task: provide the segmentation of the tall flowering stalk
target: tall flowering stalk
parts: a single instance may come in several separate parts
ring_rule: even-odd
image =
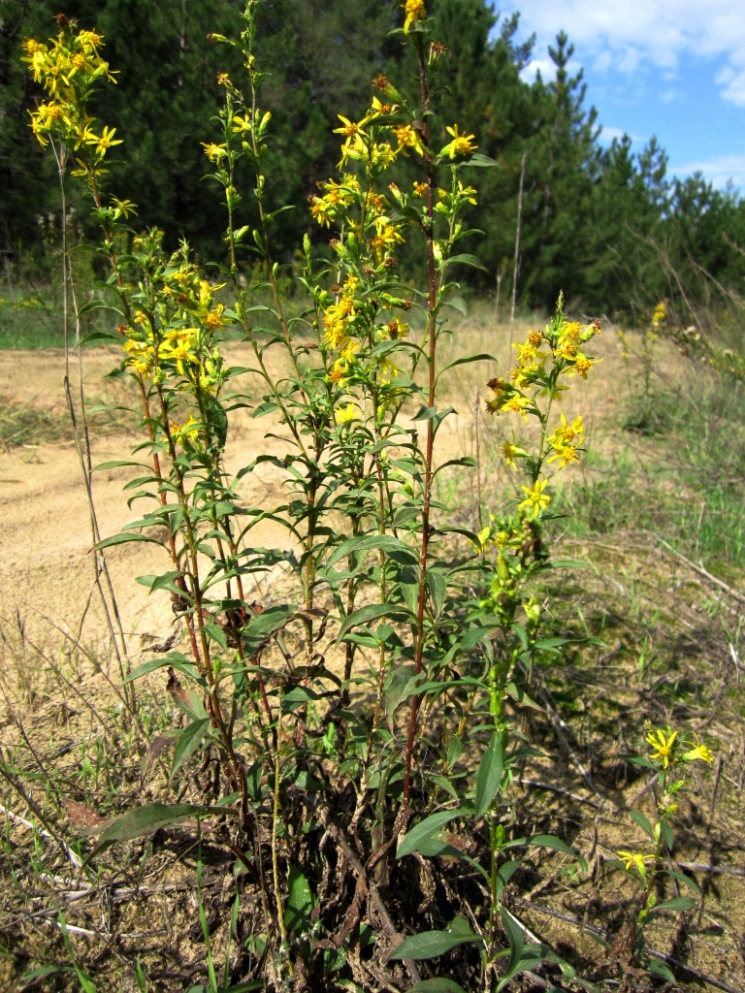
[[[501,895],[512,873],[502,856],[511,842],[506,825],[513,766],[519,757],[505,707],[509,695],[519,696],[517,670],[540,649],[541,609],[531,585],[549,561],[542,525],[550,513],[549,473],[578,462],[585,433],[582,418],[556,417],[554,405],[572,375],[586,378],[594,362],[584,349],[600,326],[567,321],[560,306],[548,326],[517,346],[517,363],[509,379],[490,380],[489,411],[539,423],[536,447],[513,436],[502,448],[508,466],[525,468],[526,481],[516,505],[477,534],[450,526],[435,496],[437,431],[453,410],[441,404],[441,344],[453,265],[478,264],[459,248],[478,192],[464,178],[470,165],[494,165],[478,153],[477,137],[454,121],[435,134],[429,69],[444,47],[432,42],[424,0],[401,4],[402,34],[417,56],[417,96],[408,100],[384,74],[375,78],[368,107],[359,120],[338,115],[339,169],[310,194],[310,214],[327,243],[318,254],[304,238],[300,282],[308,293],[308,308],[291,313],[281,295],[280,267],[272,254],[266,167],[272,116],[260,107],[261,74],[254,50],[256,0],[248,0],[239,41],[213,36],[214,43],[239,46],[246,74],[243,85],[220,73],[222,101],[216,138],[201,144],[225,204],[227,257],[218,282],[208,280],[185,245],[168,254],[160,231],[136,233],[127,226],[135,205],[102,192],[106,156],[120,141],[113,129],[98,125],[86,110],[94,85],[114,77],[100,54],[101,38],[66,21],[50,45],[26,42],[26,59],[49,96],[31,118],[37,136],[68,151],[91,192],[118,306],[122,367],[138,387],[148,463],[137,462],[131,501],[147,509],[120,534],[98,542],[99,549],[129,541],[154,541],[168,552],[168,570],[139,581],[171,595],[174,611],[187,627],[189,648],[140,665],[133,678],[168,665],[169,687],[188,720],[174,745],[171,777],[202,747],[214,747],[220,759],[222,808],[236,813],[238,829],[222,836],[261,895],[266,963],[277,989],[299,983],[308,960],[337,945],[309,941],[323,931],[347,937],[361,922],[362,894],[388,879],[392,846],[418,813],[426,816],[412,831],[423,851],[451,816],[488,823],[489,868],[476,863],[491,899],[482,934],[465,936],[481,947],[487,989],[503,957],[500,935],[519,945]],[[315,831],[321,846],[331,838],[339,845],[335,864],[356,866],[355,898],[337,923],[317,913],[305,840]],[[426,835],[427,813],[460,755],[471,722],[479,749],[485,727],[490,737],[471,791]],[[276,421],[268,437],[285,447],[263,451],[231,477],[225,459],[231,409],[242,406]],[[267,462],[282,472],[287,496],[279,507],[245,506],[238,483]],[[222,347],[228,332],[248,344],[262,396],[245,395]],[[296,582],[282,603],[250,599],[247,587],[280,563],[289,567]],[[451,743],[432,764],[432,716],[440,705],[459,709]],[[399,275],[403,247],[413,248],[425,265],[422,286],[412,286]],[[288,548],[264,548],[253,536],[266,518],[286,528]],[[337,644],[343,645],[343,672],[333,672],[325,660]],[[139,811],[138,825],[162,823],[163,809]],[[251,165],[253,189],[238,187],[239,163]],[[515,971],[536,960],[518,950],[510,958]],[[358,859],[335,821],[345,814]],[[408,835],[399,844],[399,857],[418,850]],[[368,681],[370,693],[359,706],[354,687]],[[453,554],[453,542],[466,536],[468,553]],[[215,808],[200,806],[187,814],[211,815]],[[448,464],[462,470],[470,460],[456,457]],[[314,879],[319,893],[331,876]]]

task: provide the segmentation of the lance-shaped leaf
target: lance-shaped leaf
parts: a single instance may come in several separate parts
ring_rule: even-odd
[[[215,814],[223,815],[233,813],[230,809],[219,807],[210,807],[188,804],[165,805],[156,801],[136,808],[114,818],[95,830],[86,833],[99,833],[98,842],[87,858],[85,864],[90,863],[91,859],[106,849],[118,843],[153,834],[160,829],[177,824],[189,819]]]

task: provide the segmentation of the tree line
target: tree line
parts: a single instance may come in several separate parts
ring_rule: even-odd
[[[736,191],[715,189],[700,173],[684,179],[668,176],[666,154],[654,138],[638,151],[627,136],[605,144],[568,36],[561,32],[548,50],[554,72],[528,81],[521,74],[534,53],[534,39],[521,37],[519,15],[504,16],[483,0],[429,0],[428,7],[447,48],[435,63],[438,122],[476,135],[480,153],[494,159],[498,167],[473,172],[479,195],[471,220],[484,234],[468,247],[484,266],[460,274],[477,292],[499,293],[506,306],[514,278],[519,306],[549,310],[562,290],[570,304],[590,314],[643,318],[664,298],[673,321],[702,324],[715,319],[729,300],[739,300],[745,273],[745,203]],[[214,141],[221,91],[216,78],[221,70],[241,74],[229,47],[210,42],[210,32],[233,37],[240,28],[240,0],[4,0],[0,29],[0,249],[6,261],[33,267],[43,256],[48,217],[59,216],[56,178],[28,128],[28,111],[39,95],[20,61],[23,38],[54,35],[57,10],[104,35],[106,58],[118,73],[116,86],[103,87],[95,110],[124,140],[117,165],[112,167],[112,188],[138,205],[139,225],[161,227],[173,245],[185,237],[203,257],[220,257],[225,220],[215,208],[215,191],[203,178],[208,169],[201,142]],[[369,105],[372,79],[378,73],[415,72],[390,26],[404,14],[392,0],[266,0],[259,9],[259,48],[266,77],[260,99],[272,115],[271,206],[297,205],[275,219],[275,255],[289,263],[305,232],[315,239],[324,237],[302,205],[334,171],[339,146],[333,131],[340,113],[353,119]],[[250,179],[246,176],[245,223],[251,223]],[[514,250],[520,215],[519,254]]]

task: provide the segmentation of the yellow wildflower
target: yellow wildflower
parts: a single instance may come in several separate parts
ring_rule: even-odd
[[[529,517],[534,518],[539,517],[543,511],[547,508],[552,498],[545,491],[547,484],[547,480],[537,480],[532,487],[521,486],[527,497],[519,504],[519,509],[526,511]]]
[[[96,155],[102,158],[108,149],[114,146],[122,143],[122,139],[115,139],[116,129],[104,126],[101,137],[95,137],[96,150],[95,148]]]
[[[662,761],[664,770],[668,768],[672,754],[673,749],[678,732],[676,731],[666,733],[662,728],[648,733],[645,740],[652,747],[651,757],[653,761]]]
[[[424,19],[426,12],[423,0],[406,0],[402,5],[405,12],[405,19],[403,29],[408,34],[414,24]]]
[[[418,133],[410,124],[403,124],[392,128],[401,149],[413,149],[420,155],[424,155],[424,148]]]
[[[227,155],[227,150],[225,144],[218,144],[213,142],[207,143],[203,142],[201,143],[206,155],[211,162],[218,163]]]
[[[374,166],[386,169],[395,161],[397,155],[396,151],[389,142],[375,143],[371,150],[371,160]]]
[[[524,450],[506,441],[502,446],[502,454],[509,468],[516,469],[515,457],[525,457],[526,454]]]
[[[653,853],[636,853],[623,850],[616,851],[616,855],[623,861],[625,871],[636,870],[642,877],[646,878],[646,863],[655,861],[656,857]]]
[[[706,745],[700,744],[693,747],[681,756],[682,760],[686,762],[701,761],[713,764],[714,756]]]
[[[451,135],[453,140],[441,150],[441,155],[448,155],[451,160],[457,157],[463,157],[471,154],[479,147],[474,143],[475,135],[467,135],[459,133],[458,124],[446,127],[447,133]]]
[[[352,401],[336,409],[334,415],[335,423],[340,426],[355,420],[359,418],[359,409]]]
[[[579,462],[579,454],[577,448],[566,444],[558,443],[553,446],[553,454],[547,458],[547,462],[550,463],[559,459],[559,468],[562,469],[572,462]]]
[[[517,413],[525,420],[527,420],[527,409],[532,406],[531,400],[523,395],[516,393],[511,396],[501,407],[502,410]]]
[[[561,424],[551,436],[547,440],[552,446],[556,443],[562,443],[566,445],[575,445],[582,442],[584,435],[583,417],[580,415],[569,425],[563,412],[561,414]]]
[[[586,379],[590,368],[600,360],[591,359],[581,352],[577,352],[572,361],[572,366],[569,371],[569,376],[576,372],[582,379]]]
[[[660,301],[656,306],[653,313],[651,323],[653,328],[657,328],[666,321],[667,315],[667,310],[665,301]]]
[[[359,124],[351,121],[342,115],[337,115],[342,122],[343,126],[339,128],[334,129],[333,133],[337,133],[341,134],[347,138],[353,137],[365,133]]]
[[[390,222],[387,217],[382,216],[375,219],[376,235],[371,239],[370,243],[371,247],[375,252],[379,260],[394,250],[395,246],[404,242],[404,238],[398,227]]]

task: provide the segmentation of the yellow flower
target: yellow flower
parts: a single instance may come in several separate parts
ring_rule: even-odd
[[[457,124],[446,128],[447,133],[451,135],[453,140],[441,150],[441,155],[448,155],[450,159],[466,156],[472,154],[478,146],[474,143],[475,135],[470,135],[460,134]]]
[[[426,12],[423,0],[406,0],[402,5],[405,12],[405,20],[403,28],[405,33],[409,33],[412,25],[425,18]]]
[[[560,443],[553,446],[553,454],[547,458],[547,462],[550,463],[559,459],[559,468],[562,469],[572,462],[579,462],[579,455],[577,449],[572,446],[564,445]]]
[[[572,365],[569,371],[569,376],[576,372],[581,378],[586,379],[590,368],[600,360],[589,359],[583,352],[577,352],[572,361]]]
[[[359,418],[359,409],[354,403],[350,402],[342,407],[336,409],[334,416],[335,423],[340,426],[355,420]]]
[[[615,853],[624,862],[624,869],[628,871],[635,869],[642,877],[646,877],[646,863],[655,861],[656,856],[652,853],[636,853],[623,850],[620,850]]]
[[[420,155],[424,155],[424,148],[418,133],[410,124],[403,124],[392,128],[401,149],[407,149],[412,148]]]
[[[700,761],[711,763],[715,760],[713,755],[706,745],[699,744],[693,747],[681,756],[682,760],[687,762]]]
[[[371,239],[370,243],[371,247],[375,252],[379,260],[394,250],[396,245],[404,242],[404,238],[398,227],[390,222],[387,217],[382,216],[375,219],[376,235]]]
[[[580,415],[569,425],[563,412],[561,414],[561,424],[551,436],[547,439],[549,443],[553,445],[557,444],[574,445],[582,443],[584,433],[584,429],[582,416]]]
[[[532,406],[532,401],[527,397],[517,393],[508,398],[505,403],[501,405],[501,410],[517,413],[525,420],[527,420],[527,409]]]
[[[529,339],[526,343],[514,343],[511,347],[518,352],[518,363],[523,366],[532,364],[537,354],[537,349]]]
[[[199,424],[191,414],[183,425],[179,425],[176,421],[170,421],[169,426],[173,440],[184,444],[187,442],[196,442],[199,437]]]
[[[214,163],[219,163],[224,156],[228,153],[224,144],[218,144],[213,142],[209,143],[202,143],[205,153],[209,160]]]
[[[338,133],[343,135],[347,138],[353,137],[364,133],[360,125],[351,121],[342,115],[337,115],[344,125],[339,128],[334,129],[333,133]]]
[[[652,747],[651,757],[653,761],[662,761],[664,770],[668,768],[672,754],[674,744],[678,734],[677,731],[666,733],[662,728],[648,733],[645,740]]]
[[[240,115],[235,114],[232,119],[232,131],[237,134],[244,133],[249,133],[252,129],[252,122]]]
[[[110,147],[123,143],[121,139],[115,139],[116,129],[104,126],[102,134],[96,141],[96,154],[102,158],[106,152]]]
[[[666,321],[667,314],[667,310],[665,301],[660,301],[656,306],[652,316],[652,320],[651,321],[652,327],[657,328]]]
[[[526,511],[529,517],[534,518],[538,517],[548,506],[551,500],[550,496],[544,492],[547,485],[547,480],[537,480],[532,487],[521,486],[527,497],[519,504],[519,509]]]
[[[515,457],[525,457],[526,455],[524,450],[508,442],[505,442],[502,447],[502,454],[509,468],[516,469]]]

